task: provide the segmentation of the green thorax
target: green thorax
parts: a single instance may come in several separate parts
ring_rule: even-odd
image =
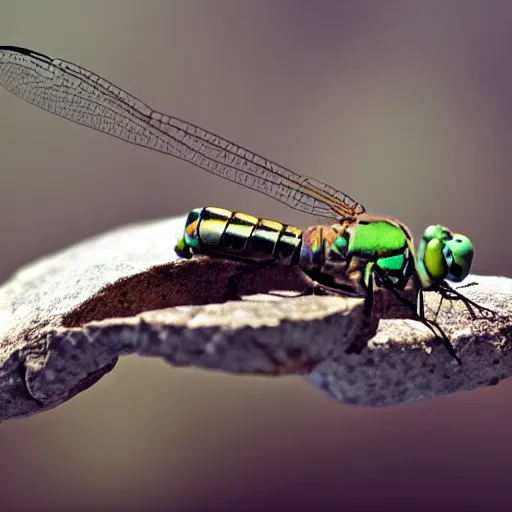
[[[403,289],[415,270],[414,252],[412,236],[405,226],[395,219],[368,215],[364,215],[354,223],[353,228],[349,231],[348,256],[361,259],[368,262],[364,275],[365,282],[369,281],[369,273],[373,271],[375,266],[381,269],[389,278],[396,288]]]
[[[412,248],[412,240],[410,235],[404,226],[397,221],[390,219],[365,216],[356,221],[351,228],[348,229],[349,238],[348,249],[349,254],[355,255],[377,261],[402,254],[408,248]]]
[[[398,221],[391,218],[364,214],[353,220],[349,219],[341,223],[330,226],[314,226],[305,231],[300,261],[301,267],[314,279],[334,288],[350,289],[350,293],[364,296],[370,278],[376,267],[383,271],[397,289],[403,289],[415,271],[414,252],[410,232]]]

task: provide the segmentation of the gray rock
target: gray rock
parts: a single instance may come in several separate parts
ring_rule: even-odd
[[[129,354],[162,358],[174,366],[193,366],[239,374],[302,375],[340,402],[373,406],[384,406],[418,400],[495,383],[509,375],[512,366],[508,320],[512,280],[496,277],[470,276],[478,284],[463,290],[468,297],[499,312],[500,318],[472,320],[461,303],[444,303],[438,318],[464,362],[459,367],[435,336],[421,324],[406,318],[407,314],[384,291],[375,297],[379,321],[365,319],[362,299],[313,296],[294,296],[312,285],[298,269],[282,267],[250,270],[244,264],[207,258],[177,261],[173,248],[184,224],[184,217],[125,227],[88,240],[24,267],[0,288],[1,341],[0,356],[0,420],[31,415],[57,406],[95,383],[115,366],[119,356]],[[432,315],[440,301],[436,293],[427,293],[427,304]]]

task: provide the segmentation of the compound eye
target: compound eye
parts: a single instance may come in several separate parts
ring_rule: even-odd
[[[455,262],[453,254],[451,250],[447,246],[443,250],[443,254],[448,270],[446,278],[452,281],[459,281],[463,280],[465,276],[464,274],[464,270],[462,266]]]
[[[433,237],[425,245],[423,259],[423,263],[429,275],[435,280],[440,279],[444,279],[446,274],[446,257],[444,253],[442,242],[437,238]]]
[[[451,250],[447,245],[444,245],[442,252],[443,252],[443,257],[446,264],[448,268],[452,265],[454,260],[452,251]]]
[[[470,240],[463,235],[458,234],[454,234],[453,238],[446,241],[443,250],[443,254],[448,268],[448,272],[446,279],[456,282],[461,281],[467,277],[470,272],[474,254],[473,246]]]
[[[456,263],[452,263],[454,264],[450,265],[449,270],[448,277],[453,281],[462,281],[466,276],[467,278],[467,274],[464,270],[464,268]]]

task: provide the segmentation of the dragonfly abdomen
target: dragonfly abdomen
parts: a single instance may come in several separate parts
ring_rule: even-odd
[[[268,261],[273,260],[284,265],[298,265],[302,240],[302,230],[285,224],[239,212],[234,212],[226,209],[214,207],[204,207],[195,209],[188,213],[183,236],[176,245],[175,249],[178,255],[185,258],[189,258],[196,254],[212,255],[231,259],[255,262]]]

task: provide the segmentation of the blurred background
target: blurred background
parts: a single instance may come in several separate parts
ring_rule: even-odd
[[[512,3],[506,0],[452,1],[184,0],[45,0],[0,0],[0,43],[23,46],[82,65],[111,80],[159,110],[198,124],[302,174],[310,175],[349,193],[373,212],[389,214],[406,221],[418,238],[426,225],[439,222],[468,235],[477,247],[474,273],[511,276],[512,239],[508,232],[512,158]],[[298,378],[247,378],[171,367],[159,361],[128,357],[91,389],[51,412],[0,425],[0,510],[430,510],[505,510],[512,506],[509,471],[512,455],[507,439],[512,428],[511,383],[416,404],[379,410],[350,407],[335,403]],[[132,222],[183,214],[196,206],[217,205],[304,226],[316,221],[262,195],[216,177],[174,158],[130,145],[50,115],[0,89],[0,228],[3,239],[0,272],[3,281],[22,264],[114,227]]]

